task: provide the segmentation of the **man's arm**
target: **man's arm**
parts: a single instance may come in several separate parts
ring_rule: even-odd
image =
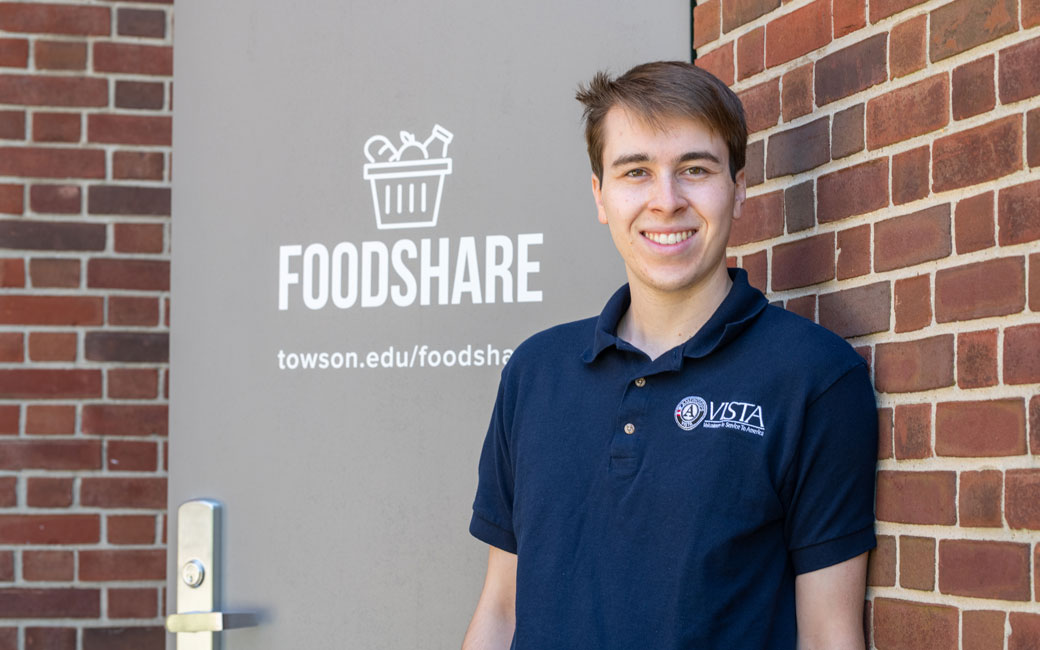
[[[798,650],[863,650],[865,646],[863,627],[863,608],[866,584],[867,552],[843,562],[797,576],[795,585],[798,638]]]
[[[474,614],[466,633],[462,646],[463,650],[508,650],[512,641],[515,625],[515,605],[517,556],[494,546],[490,546],[487,572],[484,585]]]

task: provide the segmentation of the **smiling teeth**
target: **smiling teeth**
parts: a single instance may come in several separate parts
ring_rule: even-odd
[[[656,243],[664,245],[673,245],[686,240],[694,234],[693,229],[676,233],[661,233],[647,232],[643,233],[645,237]]]

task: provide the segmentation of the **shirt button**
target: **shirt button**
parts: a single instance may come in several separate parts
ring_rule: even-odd
[[[635,426],[631,423],[627,423],[624,427],[624,432],[629,435],[633,434],[635,431]]]
[[[646,383],[646,382],[645,378],[641,377],[636,379],[634,383],[638,387],[644,387]]]

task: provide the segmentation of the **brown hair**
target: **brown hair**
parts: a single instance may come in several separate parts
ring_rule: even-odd
[[[660,61],[638,65],[613,81],[606,72],[598,72],[587,85],[580,85],[576,97],[585,107],[584,116],[587,147],[593,172],[602,181],[603,167],[602,154],[604,145],[603,122],[610,109],[619,106],[631,111],[656,127],[664,118],[687,117],[702,120],[727,143],[731,176],[735,179],[737,172],[744,167],[747,133],[744,111],[739,99],[726,85],[713,75],[691,64],[677,61]]]

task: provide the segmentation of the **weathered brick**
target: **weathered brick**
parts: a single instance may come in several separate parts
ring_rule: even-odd
[[[73,495],[74,479],[69,478],[31,477],[27,479],[26,500],[29,507],[54,508],[67,508],[73,504]],[[68,579],[72,579],[71,574]]]
[[[4,287],[8,288],[25,286],[25,276],[24,261],[21,259],[0,259],[0,287]]]
[[[19,110],[2,110],[0,113],[0,139],[7,139],[20,140],[25,139],[26,127],[25,111]]]
[[[780,0],[722,0],[722,9],[723,31],[728,32],[761,16],[766,14],[780,6]]]
[[[868,558],[867,585],[872,586],[895,586],[896,580],[896,542],[892,536],[884,535],[877,535],[877,546],[869,553]]]
[[[76,650],[76,629],[71,627],[28,627],[25,632],[25,644],[26,650]]]
[[[1034,241],[1040,239],[1040,181],[1032,181],[1000,190],[998,197],[998,238],[1000,245],[1004,246]]]
[[[1007,471],[1005,483],[1006,495],[1006,514],[1009,526],[1014,529],[1025,529],[1040,530],[1040,469],[1013,469]]]
[[[790,121],[800,116],[808,114],[812,111],[814,102],[813,87],[813,64],[809,63],[794,69],[783,75],[781,83],[782,87],[781,93],[782,115],[785,122]]]
[[[109,617],[114,619],[129,618],[153,618],[157,615],[158,599],[158,590],[145,588],[139,589],[132,589],[110,588],[108,592],[108,611]]]
[[[771,284],[773,290],[783,290],[806,286],[833,279],[835,272],[835,253],[834,236],[831,232],[777,245],[773,249],[772,273]]]
[[[29,40],[18,38],[0,38],[0,67],[22,68],[26,68],[28,64]]]
[[[899,579],[901,587],[926,591],[933,591],[935,581],[935,540],[931,538],[908,536],[900,536],[899,545]]]
[[[711,73],[728,85],[732,85],[735,81],[734,54],[733,42],[728,42],[705,54],[699,53],[694,63],[699,67]]]
[[[121,179],[162,180],[165,166],[163,153],[158,152],[118,151],[113,154],[113,178]]]
[[[951,471],[930,471],[918,472],[879,470],[877,478],[876,511],[878,520],[901,523],[953,525],[956,521],[955,497],[956,485],[956,473]]]
[[[113,404],[88,404],[83,407],[82,424],[82,433],[99,435],[132,436],[167,435],[168,410],[166,405],[159,404],[135,405]]]
[[[926,36],[927,16],[921,15],[901,23],[892,28],[889,40],[889,62],[890,74],[893,79],[905,76],[925,67],[927,60],[927,40]]]
[[[959,508],[960,525],[964,527],[1003,527],[1002,514],[1003,473],[997,470],[985,470],[981,471],[965,471],[960,473]]]
[[[833,0],[833,32],[836,39],[863,28],[866,23],[866,4],[858,0]]]
[[[894,204],[899,205],[926,197],[929,192],[929,174],[930,152],[929,147],[923,146],[897,154],[892,157],[892,200]]]
[[[1040,25],[1040,0],[1021,0],[1022,18],[1022,25],[1023,29]]]
[[[1029,306],[1032,311],[1040,311],[1040,253],[1034,253],[1029,256],[1029,299],[1028,297]],[[0,279],[2,279],[2,271],[0,271]],[[1,282],[0,286],[4,286]]]
[[[985,401],[940,402],[936,407],[936,437],[935,446],[936,454],[942,456],[973,457],[987,457],[1020,455],[1026,453],[1026,431],[1024,402],[1020,397]]]
[[[64,222],[25,220],[0,220],[0,247],[24,250],[83,250],[87,251],[104,250],[106,237],[105,224],[91,224],[79,222]]]
[[[108,83],[107,79],[97,77],[12,74],[0,74],[0,103],[31,106],[92,107],[106,106],[108,102]]]
[[[172,76],[173,55],[171,46],[140,45],[125,43],[103,42],[96,42],[93,49],[93,62],[94,68],[97,72],[112,73],[125,73],[147,75]]]
[[[817,106],[822,106],[886,81],[887,77],[886,63],[887,55],[887,33],[881,33],[827,55],[817,61],[815,71],[815,93]]]
[[[80,501],[83,506],[109,508],[129,508],[162,510],[166,508],[166,478],[131,478],[83,477],[80,491]],[[159,579],[164,578],[160,574]]]
[[[931,403],[919,404],[897,405],[894,410],[894,445],[895,457],[900,460],[926,458],[932,456],[931,411]]]
[[[1017,0],[955,0],[934,10],[930,13],[930,60],[934,63],[1017,30]]]
[[[1010,612],[1008,616],[1011,628],[1011,632],[1008,642],[1008,650],[1034,650],[1040,646],[1040,614],[1021,612]]]
[[[955,240],[957,253],[962,254],[991,247],[995,244],[994,229],[994,192],[986,192],[975,196],[958,201],[955,212]]]
[[[24,345],[24,338],[22,332],[2,332],[0,335],[0,362],[15,363],[21,363],[24,359],[24,355],[23,351]]]
[[[7,399],[35,398],[54,399],[101,397],[101,374],[99,370],[87,369],[52,370],[19,368],[0,370],[0,398]]]
[[[745,201],[741,217],[733,221],[729,239],[729,246],[735,246],[776,237],[783,234],[784,226],[784,217],[783,192],[778,190],[772,193],[750,197]]]
[[[876,23],[888,17],[906,10],[923,2],[923,0],[874,0],[870,5],[870,23]]]
[[[1006,614],[1002,611],[972,610],[964,610],[962,614],[962,650],[1004,650],[1004,631]]]
[[[747,145],[745,156],[745,181],[748,189],[761,184],[764,180],[764,140],[756,140]]]
[[[772,20],[766,27],[766,67],[771,68],[823,47],[831,41],[831,16],[829,0],[816,0],[810,4]]]
[[[840,280],[864,275],[870,272],[871,262],[871,228],[869,224],[858,226],[837,232],[837,252],[836,277]]]
[[[895,302],[896,322],[895,332],[910,332],[924,328],[932,323],[932,300],[931,279],[926,275],[920,275],[896,280]]]
[[[721,0],[709,0],[705,2],[698,2],[693,10],[693,48],[698,48],[717,39],[720,34],[720,8]]]
[[[910,214],[883,220],[874,225],[874,268],[879,271],[884,271],[911,266],[927,261],[944,258],[950,255],[952,248],[952,241],[950,223],[950,204],[945,204],[928,208]]]
[[[114,471],[133,471],[154,472],[157,468],[157,446],[155,442],[146,441],[108,440],[106,444],[107,469]]]
[[[764,69],[764,28],[760,27],[739,37],[737,43],[736,75],[740,81],[760,72]]]
[[[11,32],[101,36],[110,34],[110,13],[108,7],[88,6],[79,6],[71,4],[56,4],[33,2],[0,2],[0,29]]]
[[[159,307],[158,300],[154,298],[118,296],[110,296],[109,301],[108,319],[110,325],[139,325],[148,326],[157,325],[159,321]]]
[[[100,523],[98,514],[70,514],[18,515],[0,515],[0,543],[9,545],[18,544],[84,544],[97,543],[100,538]]]
[[[103,298],[94,296],[0,295],[0,323],[7,324],[66,325],[96,325],[102,322]]]
[[[874,639],[875,647],[887,650],[947,650],[958,647],[958,611],[955,607],[877,597],[873,600],[874,630]]]
[[[117,14],[117,33],[122,36],[129,36],[159,38],[164,38],[166,33],[166,13],[161,10],[151,10],[127,8],[119,8]]]
[[[35,551],[25,550],[23,554],[23,574],[26,580],[33,581],[65,581],[70,582],[75,578],[74,568],[75,556],[72,551]],[[75,635],[73,633],[73,648]]]
[[[864,146],[864,104],[858,104],[838,112],[834,115],[832,126],[831,149],[832,158],[838,159],[863,150]]]
[[[738,96],[745,109],[747,126],[749,133],[754,133],[776,125],[779,119],[780,111],[779,77],[769,81],[759,84],[739,93]]]
[[[77,334],[73,332],[34,332],[29,335],[29,358],[34,361],[75,361],[77,353]]]
[[[935,304],[936,320],[940,323],[1016,313],[1023,309],[1025,300],[1024,257],[1015,257],[990,260],[937,271],[935,279]]]
[[[53,440],[37,441],[5,440],[0,442],[0,449],[3,453],[0,457],[0,468],[12,470],[19,469],[45,469],[58,470],[101,469],[101,446],[97,440]]]
[[[107,379],[108,397],[116,399],[155,399],[158,395],[158,372],[154,369],[120,368],[112,368],[107,371]]]
[[[76,407],[61,405],[28,405],[26,416],[26,434],[41,434],[50,435],[71,434],[75,433]]]
[[[124,332],[92,331],[86,333],[84,342],[85,356],[87,360],[96,361],[145,362],[168,362],[168,334],[152,332]]]
[[[88,210],[90,214],[121,215],[170,216],[170,189],[166,187],[155,187],[115,185],[111,186],[101,185],[89,187],[88,198]]]
[[[1031,167],[1035,167],[1040,166],[1040,108],[1027,112],[1027,164]]]
[[[158,291],[169,291],[169,262],[160,260],[119,259],[94,258],[88,261],[88,287],[95,288],[128,289]]]
[[[20,416],[20,407],[16,404],[11,405],[0,405],[0,435],[14,434],[18,434],[19,430]]]
[[[954,338],[952,334],[944,334],[926,338],[909,341],[878,343],[875,350],[875,383],[878,391],[886,393],[896,393],[915,392],[954,385]]]
[[[43,148],[33,147],[0,147],[0,175],[51,178],[103,178],[105,171],[105,155],[103,151],[91,149],[72,149],[52,147]]]
[[[1007,47],[1000,51],[999,76],[998,82],[1001,102],[1007,104],[1040,95],[1040,66],[1036,65],[1040,57],[1040,38],[1033,39]]]
[[[766,175],[770,178],[799,173],[819,166],[830,160],[829,133],[829,118],[822,117],[807,124],[770,135],[767,148]]]
[[[946,73],[933,76],[912,84],[889,92],[867,102],[866,121],[867,148],[874,149],[922,135],[941,128],[948,123],[949,89]]]
[[[82,42],[58,41],[37,41],[34,45],[34,59],[35,67],[40,70],[86,70],[87,53],[86,43]]]
[[[117,80],[115,91],[115,104],[117,108],[155,110],[162,109],[165,101],[165,93],[163,84],[156,82],[142,82]]]
[[[1011,116],[965,131],[937,139],[933,146],[933,191],[938,192],[975,184],[1001,177],[1022,167],[1022,140],[1021,117]]]
[[[991,55],[962,65],[954,69],[952,75],[952,106],[954,119],[962,119],[992,110],[995,106],[996,97],[993,83],[995,58]]]
[[[1026,384],[1040,382],[1040,325],[1030,324],[1006,328],[1004,334],[1003,356],[1004,372],[1004,384]]]
[[[845,338],[855,337],[871,333],[885,331],[889,328],[891,299],[890,284],[886,281],[826,294],[819,295],[819,323],[825,327]]]
[[[84,550],[79,552],[79,579],[87,581],[108,581],[161,580],[165,578],[165,549],[144,549],[140,550],[120,549],[118,550]]]
[[[167,146],[171,144],[172,132],[172,118],[165,116],[110,114],[99,113],[88,115],[88,141],[93,142],[138,145],[154,145]]]
[[[939,592],[946,594],[1016,601],[1026,601],[1030,599],[1029,556],[1029,545],[1005,542],[959,539],[947,539],[939,541]]]
[[[957,334],[957,382],[959,387],[963,389],[978,388],[997,385],[998,381],[997,366],[997,329],[974,332],[961,332]]]
[[[79,259],[57,258],[35,258],[30,261],[30,274],[32,286],[36,288],[44,287],[53,288],[76,288],[80,286],[80,271],[81,263]]]
[[[0,617],[13,619],[22,618],[36,619],[43,618],[81,619],[96,618],[100,615],[100,591],[96,589],[66,588],[47,589],[9,588],[0,590]]]
[[[887,158],[882,158],[842,169],[819,177],[817,191],[817,218],[820,223],[832,222],[856,215],[867,213],[887,206],[889,193],[888,179],[889,169]]]
[[[156,520],[154,515],[108,515],[106,519],[106,528],[109,543],[127,545],[134,544],[139,545],[156,543]]]
[[[816,317],[816,296],[812,294],[789,299],[785,306],[787,310],[797,314],[811,321],[815,321]]]
[[[80,214],[82,205],[81,188],[77,185],[68,185],[34,184],[30,189],[30,209],[37,214]],[[100,224],[84,224],[78,223],[77,226],[85,233],[91,233],[91,242],[95,245],[100,233],[101,248],[91,248],[86,250],[102,250],[104,246],[104,226]]]
[[[159,625],[151,627],[121,627],[105,628],[91,627],[83,629],[83,650],[164,650],[166,637],[165,629]]]

